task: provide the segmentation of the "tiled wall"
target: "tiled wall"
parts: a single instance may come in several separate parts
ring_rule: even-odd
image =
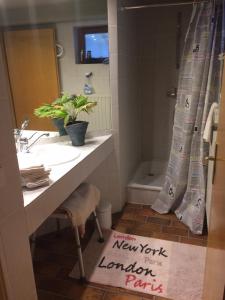
[[[73,29],[76,25],[76,23],[64,22],[66,23],[57,23],[56,26],[57,41],[64,47],[64,52],[63,56],[59,60],[59,67],[61,82],[61,87],[63,91],[67,91],[70,93],[83,93],[84,82],[86,82],[85,73],[92,72],[91,82],[97,95],[109,95],[109,65],[105,64],[76,64],[75,59],[75,51],[73,33]],[[99,22],[91,25],[99,25]]]
[[[132,176],[141,159],[141,132],[140,128],[141,122],[141,107],[138,95],[138,80],[139,76],[138,71],[138,45],[136,42],[137,35],[136,16],[136,12],[125,13],[119,10],[118,11],[118,76],[119,84],[118,88],[119,104],[119,133],[120,149],[121,179],[122,185],[126,185]]]
[[[182,24],[181,28],[182,32],[181,50],[183,46],[183,40],[185,36],[189,20],[192,6],[184,6],[144,9],[138,11],[136,22],[138,29],[138,39],[137,39],[139,50],[138,49],[139,65],[139,79],[138,83],[139,89],[139,99],[142,104],[141,122],[142,140],[142,160],[167,160],[169,156],[172,134],[174,111],[176,99],[167,97],[167,91],[173,87],[177,87],[178,75],[179,69],[176,68],[176,45],[177,23],[177,16],[180,11],[182,14]]]
[[[56,29],[57,41],[64,47],[64,53],[62,57],[58,59],[59,65],[59,73],[61,84],[61,90],[73,94],[79,94],[83,93],[83,87],[86,82],[85,73],[92,72],[91,83],[94,89],[94,93],[91,97],[93,100],[99,102],[93,113],[89,115],[83,113],[80,117],[90,122],[88,129],[89,131],[111,129],[111,101],[110,90],[109,69],[109,65],[103,64],[76,64],[75,59],[75,51],[73,33],[73,28],[77,26],[77,23],[65,22],[63,23],[56,23]],[[82,26],[93,26],[106,24],[99,20],[93,24],[83,23]]]
[[[141,149],[140,146],[141,141],[139,128],[140,114],[140,106],[137,100],[137,95],[138,91],[136,81],[138,76],[137,71],[137,66],[136,45],[133,41],[133,36],[131,33],[135,33],[135,23],[132,22],[132,16],[128,16],[124,17],[118,9],[118,5],[120,1],[108,0],[108,23],[110,39],[110,88],[112,100],[112,129],[114,136],[115,151],[110,156],[92,175],[89,179],[97,185],[101,187],[102,197],[108,200],[112,203],[113,211],[119,211],[123,206],[126,199],[126,185],[133,173],[140,160]]]
[[[115,139],[116,159],[118,166],[120,184],[117,189],[119,188],[120,200],[119,198],[121,208],[126,198],[125,188],[141,158],[141,140],[139,126],[140,128],[140,104],[138,101],[138,88],[137,81],[138,77],[137,68],[137,45],[134,38],[136,34],[136,25],[133,21],[133,14],[124,14],[119,10],[120,1],[108,0],[108,21],[110,37],[110,82],[112,97],[112,125]]]
[[[121,201],[121,206],[126,198],[125,188],[140,161],[156,159],[164,160],[168,159],[170,148],[175,100],[166,97],[167,90],[173,87],[177,87],[178,71],[176,68],[176,37],[177,15],[178,11],[182,11],[182,39],[184,37],[191,10],[191,7],[168,8],[137,10],[124,12],[120,10],[121,1],[108,0],[109,34],[110,32],[110,81],[112,96],[112,126],[115,138],[116,159],[118,164]]]

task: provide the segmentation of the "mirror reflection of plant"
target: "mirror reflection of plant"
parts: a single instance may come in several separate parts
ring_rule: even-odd
[[[88,97],[81,95],[79,95],[74,97],[69,101],[64,103],[63,106],[65,113],[66,111],[66,115],[64,118],[64,126],[75,123],[80,112],[84,111],[84,112],[88,113],[92,112],[92,108],[97,105],[97,102],[88,100]]]
[[[56,99],[51,103],[46,103],[35,109],[34,112],[35,115],[40,118],[46,118],[55,119],[59,118],[60,119],[64,119],[67,115],[67,113],[64,108],[64,104],[75,99],[77,97],[74,95],[70,95],[67,93],[63,93],[62,96]]]

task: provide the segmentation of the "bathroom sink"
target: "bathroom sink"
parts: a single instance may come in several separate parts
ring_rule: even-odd
[[[36,165],[43,164],[50,167],[59,165],[70,162],[78,158],[80,154],[80,150],[79,152],[75,147],[67,145],[61,144],[53,143],[51,144],[47,144],[39,145],[32,147],[32,148],[29,153],[17,153],[18,160],[20,168],[25,168],[32,165]]]

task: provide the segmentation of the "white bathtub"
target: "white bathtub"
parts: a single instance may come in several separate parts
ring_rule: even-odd
[[[167,163],[166,161],[160,161],[154,160],[156,161],[150,161],[142,162],[138,168],[133,178],[129,183],[127,187],[127,199],[129,203],[134,203],[138,204],[151,205],[154,201],[158,195],[162,188],[164,182]]]

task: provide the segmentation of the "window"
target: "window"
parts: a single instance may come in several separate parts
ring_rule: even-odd
[[[107,26],[101,26],[97,27],[85,27],[74,29],[75,38],[78,42],[74,45],[77,45],[76,50],[76,59],[78,63],[82,63],[86,64],[90,63],[107,63],[109,56],[109,47],[108,30]]]

